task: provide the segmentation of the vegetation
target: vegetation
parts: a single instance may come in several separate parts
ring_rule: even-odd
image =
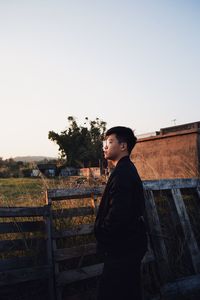
[[[42,180],[42,179],[20,178],[7,178],[3,179],[0,179],[0,206],[13,206],[17,205],[26,206],[27,204],[31,205],[30,203],[37,205],[41,203],[42,205],[42,202],[44,206],[45,194],[45,186]]]
[[[37,167],[37,166],[36,162],[33,161],[27,162],[29,161],[16,161],[16,160],[11,158],[3,160],[0,156],[0,178],[16,178],[31,177],[32,170]],[[56,160],[50,160],[44,159],[42,160],[37,162],[38,163],[42,164],[45,163],[49,163],[58,164],[58,166],[60,162]]]
[[[96,185],[104,183],[105,179],[104,177],[97,179],[93,178],[89,178],[77,176],[67,177],[69,178],[57,179],[48,179],[43,177],[41,178],[0,178],[0,207],[5,206],[3,207],[10,206],[44,206],[46,199],[45,197],[46,189],[55,188],[79,187],[81,186]]]
[[[43,159],[40,161],[31,161],[29,157],[27,157],[27,160],[18,160],[11,158],[3,160],[0,156],[0,178],[23,178],[32,176],[32,170],[36,168],[38,164],[53,164],[57,169],[56,176],[58,175],[61,168],[67,166],[78,168],[83,167],[100,167],[102,171],[103,165],[102,140],[104,136],[106,129],[106,123],[98,118],[94,120],[89,120],[86,116],[84,125],[78,125],[74,117],[69,116],[68,121],[69,125],[67,129],[63,131],[59,134],[53,131],[49,131],[48,138],[58,144],[59,148],[60,155],[60,159]]]
[[[98,118],[94,120],[89,120],[86,116],[84,126],[78,125],[74,117],[70,116],[69,115],[68,120],[69,125],[67,129],[63,131],[59,134],[52,131],[49,132],[48,138],[58,144],[60,153],[62,158],[66,159],[66,165],[76,167],[80,167],[99,166],[102,162],[102,141],[104,134],[106,130],[106,123]]]
[[[0,176],[1,178],[14,177],[22,177],[27,174],[27,170],[30,169],[30,164],[19,161],[16,161],[13,159],[12,158],[4,160],[1,157],[0,160]]]

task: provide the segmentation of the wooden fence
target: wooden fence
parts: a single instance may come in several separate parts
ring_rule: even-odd
[[[46,299],[74,299],[74,292],[77,299],[83,299],[80,294],[87,293],[86,299],[95,299],[95,290],[90,290],[88,282],[96,283],[102,271],[103,263],[96,256],[96,246],[93,231],[93,225],[103,187],[96,188],[68,189],[51,189],[47,191],[46,201],[48,205],[38,208],[0,208],[0,233],[4,236],[0,241],[0,252],[3,258],[0,263],[0,287],[14,285],[18,283],[31,281],[44,280],[48,291]],[[178,295],[181,297],[186,294],[196,293],[200,296],[200,191],[198,179],[183,179],[177,180],[144,181],[146,204],[145,218],[148,225],[150,242],[149,250],[143,261],[142,274],[144,281],[144,299],[150,299],[156,296],[171,300]],[[80,297],[76,294],[79,289]]]
[[[1,256],[0,265],[0,281],[1,293],[0,298],[10,299],[14,296],[17,300],[17,296],[14,291],[8,295],[4,293],[3,286],[9,287],[10,286],[14,286],[19,283],[40,281],[43,280],[47,285],[48,292],[47,299],[55,299],[54,294],[55,291],[54,286],[54,272],[51,247],[52,240],[50,233],[51,224],[50,223],[50,206],[45,206],[43,207],[26,207],[0,208],[0,258]],[[36,294],[32,296],[39,299]]]

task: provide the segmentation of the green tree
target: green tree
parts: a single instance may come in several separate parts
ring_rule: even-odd
[[[66,165],[71,166],[78,167],[99,166],[102,159],[102,140],[106,130],[106,123],[98,118],[92,121],[86,117],[84,125],[78,125],[74,117],[70,116],[68,118],[68,128],[59,134],[53,131],[49,131],[48,138],[58,144],[61,158],[66,160]]]

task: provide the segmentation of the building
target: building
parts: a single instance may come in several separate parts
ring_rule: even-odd
[[[56,173],[57,169],[56,164],[52,164],[49,163],[45,164],[38,164],[37,167],[38,169],[44,176],[49,177],[55,177],[56,175]]]
[[[143,180],[168,179],[171,178],[186,178],[199,177],[200,171],[200,121],[198,122],[190,123],[171,127],[163,128],[154,133],[138,136],[138,141],[131,155],[131,159],[135,164],[142,179]]]
[[[92,167],[88,168],[80,168],[79,171],[79,176],[83,176],[89,178],[90,176],[94,178],[97,178],[101,176],[100,168],[98,167]]]
[[[60,169],[59,176],[62,177],[75,176],[79,173],[78,172],[77,168],[71,167],[61,167]]]

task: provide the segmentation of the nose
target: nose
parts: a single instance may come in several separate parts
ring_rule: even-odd
[[[107,149],[107,147],[108,147],[106,142],[104,140],[102,148],[104,149],[102,150]]]

